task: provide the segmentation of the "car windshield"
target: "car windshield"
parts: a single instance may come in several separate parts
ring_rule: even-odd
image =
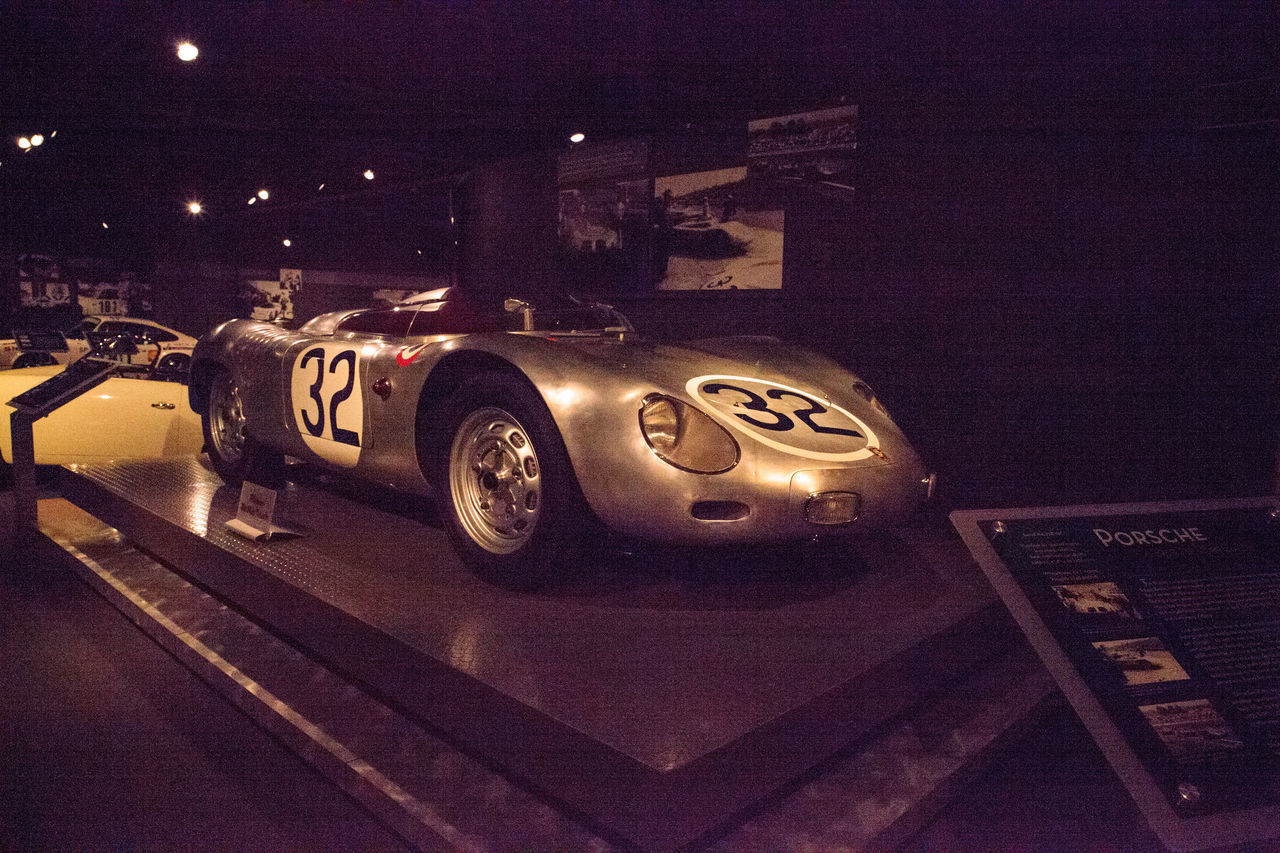
[[[533,301],[533,314],[534,330],[564,332],[576,331],[581,332],[601,331],[606,329],[632,331],[633,327],[623,314],[611,306],[601,303],[584,301],[572,296],[553,297]]]

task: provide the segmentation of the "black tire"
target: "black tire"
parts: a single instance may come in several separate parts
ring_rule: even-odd
[[[177,381],[189,375],[190,367],[190,356],[184,353],[171,353],[160,356],[152,371],[154,378],[167,381]]]
[[[446,401],[437,431],[425,438],[432,445],[426,449],[441,517],[459,557],[478,572],[519,586],[538,586],[577,567],[593,539],[594,518],[585,504],[558,429],[541,398],[526,383],[511,374],[492,372],[477,375],[462,384]]]
[[[216,473],[228,484],[238,486],[246,479],[276,488],[282,479],[283,467],[283,455],[259,444],[247,431],[239,396],[240,392],[236,382],[228,371],[219,369],[212,377],[208,385],[204,409],[201,419],[205,450]]]

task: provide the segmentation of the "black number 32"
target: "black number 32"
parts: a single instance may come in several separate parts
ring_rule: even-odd
[[[789,414],[770,408],[769,401],[754,392],[739,386],[722,383],[709,383],[701,388],[705,393],[714,394],[730,391],[743,395],[746,399],[736,404],[752,412],[767,416],[770,420],[762,420],[751,414],[735,412],[735,416],[746,422],[762,429],[781,432],[793,429],[795,425],[792,417],[799,420],[815,433],[846,436],[860,438],[865,437],[856,430],[818,424],[813,418],[830,411],[810,397],[793,391],[773,388],[765,392],[770,400],[779,401],[788,397],[794,398],[805,404],[805,408],[796,409]]]
[[[333,375],[341,364],[347,365],[345,383],[330,395],[327,409],[334,442],[360,447],[358,432],[338,426],[338,407],[351,396],[356,378],[355,350],[344,350],[335,355],[328,366],[327,374]],[[310,435],[319,438],[324,436],[326,408],[322,393],[326,377],[324,348],[316,347],[305,353],[299,361],[299,368],[303,369],[313,360],[316,364],[315,380],[310,386],[309,393],[316,406],[316,416],[312,417],[311,413],[303,408],[300,413],[304,425]]]

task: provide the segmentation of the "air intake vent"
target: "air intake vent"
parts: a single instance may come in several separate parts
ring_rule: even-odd
[[[747,505],[734,501],[701,501],[693,504],[691,508],[691,513],[694,518],[703,521],[734,521],[746,518],[749,514],[749,509]]]

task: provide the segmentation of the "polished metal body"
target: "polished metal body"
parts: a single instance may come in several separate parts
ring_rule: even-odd
[[[418,320],[405,323],[406,335],[343,331],[339,326],[353,311],[319,316],[296,332],[258,321],[232,320],[202,338],[193,355],[191,406],[200,411],[206,404],[210,379],[220,368],[228,371],[239,389],[246,430],[257,442],[294,457],[346,471],[355,476],[415,492],[430,491],[420,432],[465,378],[496,369],[522,377],[537,393],[557,426],[586,504],[608,527],[631,536],[676,543],[719,544],[802,538],[892,523],[917,507],[927,497],[932,481],[910,444],[857,378],[826,357],[765,337],[714,338],[677,346],[649,342],[627,328],[525,330],[527,318],[518,312],[507,316],[511,331],[414,335]],[[693,473],[662,460],[648,444],[639,422],[642,403],[654,393],[669,396],[713,417],[738,444],[739,462],[721,474]],[[811,520],[814,495],[854,495],[856,521],[832,525]],[[433,308],[407,305],[397,311],[427,311]]]

